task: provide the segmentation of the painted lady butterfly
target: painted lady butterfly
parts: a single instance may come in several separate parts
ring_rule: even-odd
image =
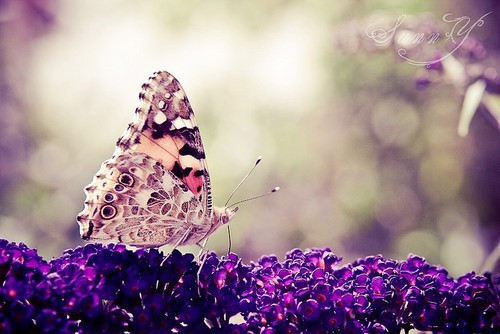
[[[136,110],[134,120],[117,142],[115,151],[111,159],[105,161],[94,177],[92,183],[85,188],[86,198],[84,209],[77,217],[82,239],[97,239],[118,242],[139,247],[157,247],[167,244],[178,246],[190,244],[200,244],[220,226],[229,223],[238,208],[222,207],[213,207],[209,178],[202,141],[192,109],[184,91],[177,80],[166,71],[156,73],[142,87],[142,91],[139,96],[142,103]]]

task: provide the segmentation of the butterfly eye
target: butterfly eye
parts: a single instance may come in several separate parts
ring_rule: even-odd
[[[126,173],[123,173],[119,176],[118,181],[122,184],[126,186],[131,187],[132,187],[134,183],[134,179],[133,178],[130,174]]]
[[[103,219],[109,219],[113,218],[116,214],[117,212],[116,208],[112,205],[111,205],[107,204],[109,205],[104,205],[101,209],[100,214]]]
[[[104,197],[104,201],[107,203],[111,203],[116,200],[117,196],[111,193],[106,193]],[[122,187],[123,189],[123,186]]]

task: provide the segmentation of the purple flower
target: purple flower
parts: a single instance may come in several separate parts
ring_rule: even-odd
[[[410,255],[406,261],[399,262],[378,256],[371,256],[340,266],[341,259],[328,249],[294,250],[287,253],[283,263],[274,255],[262,257],[257,263],[244,264],[235,253],[220,257],[213,253],[208,254],[201,269],[191,254],[181,254],[177,249],[166,257],[155,249],[130,251],[121,245],[106,245],[92,244],[66,251],[61,257],[48,263],[25,245],[0,240],[0,332],[150,332],[155,331],[193,333],[201,332],[256,333],[346,332],[359,333],[367,332],[384,333],[413,329],[446,332],[493,332],[498,329],[498,295],[494,288],[500,281],[489,274],[482,276],[471,273],[453,280],[444,268],[430,265],[421,257]],[[242,319],[235,324],[235,318]]]
[[[298,306],[298,314],[303,317],[306,321],[313,321],[318,319],[320,313],[319,310],[319,305],[317,301],[313,299],[310,299],[304,302],[300,302]]]
[[[458,57],[462,57],[469,61],[474,62],[482,60],[487,57],[487,52],[483,44],[478,39],[468,36],[462,40],[456,42],[459,43],[450,43],[450,48],[455,49],[457,46],[457,44],[461,46],[456,50],[456,54]]]
[[[432,82],[428,77],[424,76],[420,76],[415,79],[415,87],[420,90],[422,90],[428,87]]]

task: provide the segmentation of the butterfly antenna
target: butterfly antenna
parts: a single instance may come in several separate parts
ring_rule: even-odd
[[[227,205],[231,199],[238,189],[250,175],[258,164],[259,164],[262,158],[263,157],[259,156],[256,161],[254,165],[251,169],[239,183],[234,189],[228,198],[224,206],[225,207],[227,207]],[[227,228],[228,234],[228,255],[231,251],[232,243],[230,227],[228,224]]]
[[[259,156],[256,161],[254,165],[251,169],[239,183],[232,192],[226,202],[224,206],[225,208],[235,193],[238,189],[250,175],[258,164],[259,164],[262,158],[263,157]]]
[[[228,254],[230,254],[232,246],[232,240],[231,235],[230,226],[228,223],[227,227],[228,237]]]
[[[280,187],[276,187],[271,190],[265,193],[246,199],[239,201],[236,202],[228,206],[226,206],[226,208],[230,208],[241,203],[242,203],[254,200],[263,197],[280,190]],[[228,255],[231,251],[232,243],[230,228],[230,226],[228,223],[227,227],[228,235]]]
[[[274,193],[280,190],[280,187],[276,187],[271,190],[267,192],[253,197],[238,201],[226,207],[229,208],[239,204],[257,199],[268,195],[272,193]]]

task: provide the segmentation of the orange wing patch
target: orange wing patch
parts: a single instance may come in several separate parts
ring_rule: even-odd
[[[190,155],[180,156],[179,150],[187,144],[180,138],[167,135],[158,139],[152,139],[152,131],[148,130],[140,134],[142,140],[131,149],[134,151],[144,153],[148,155],[160,163],[185,183],[194,194],[198,194],[202,191],[203,181],[202,176],[204,175],[201,161]]]

